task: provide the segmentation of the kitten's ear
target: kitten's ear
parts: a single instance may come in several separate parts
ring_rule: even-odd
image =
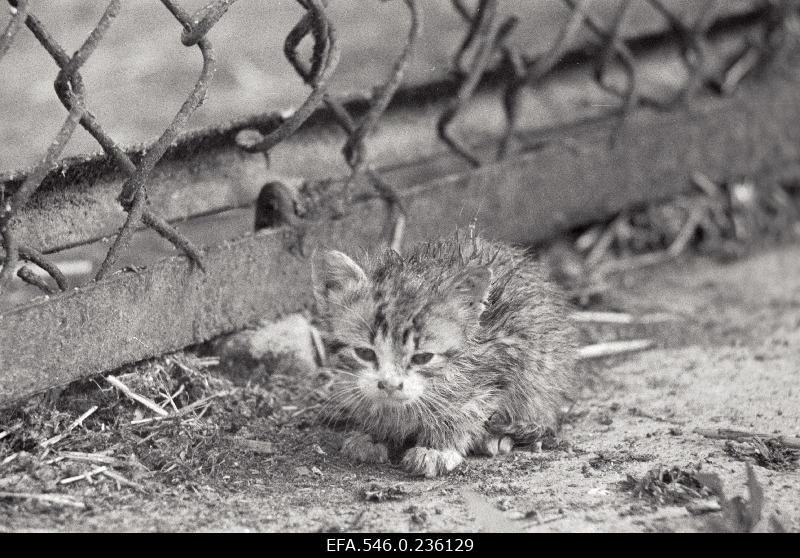
[[[479,304],[484,302],[488,298],[491,282],[493,275],[490,268],[482,267],[467,267],[456,279],[452,285],[456,293],[463,296],[473,303]]]
[[[331,298],[340,295],[346,291],[359,287],[367,282],[367,276],[361,267],[347,255],[339,251],[326,251],[312,259],[312,278],[315,296],[319,305],[324,308]]]

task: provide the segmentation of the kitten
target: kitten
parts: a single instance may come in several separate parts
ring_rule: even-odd
[[[359,428],[345,439],[341,451],[353,461],[387,463],[390,453],[405,450],[401,464],[410,473],[432,477],[454,470],[469,452],[488,455],[510,452],[514,440],[503,432],[530,434],[555,425],[558,410],[573,382],[573,331],[559,290],[547,280],[543,269],[518,249],[475,237],[417,245],[404,258],[390,250],[376,257],[365,256],[360,265],[342,252],[329,251],[315,258],[313,281],[325,339],[337,377],[323,416],[330,421],[349,424]]]

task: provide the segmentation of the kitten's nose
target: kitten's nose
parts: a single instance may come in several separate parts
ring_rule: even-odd
[[[384,390],[391,394],[396,391],[402,391],[403,387],[403,382],[398,379],[386,379],[377,381],[377,387],[382,390]]]

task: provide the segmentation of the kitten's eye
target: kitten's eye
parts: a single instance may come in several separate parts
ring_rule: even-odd
[[[416,353],[411,358],[411,362],[416,365],[424,365],[430,363],[434,356],[434,353]]]
[[[355,348],[354,352],[358,358],[368,362],[376,362],[377,358],[375,353],[372,349],[368,348]]]

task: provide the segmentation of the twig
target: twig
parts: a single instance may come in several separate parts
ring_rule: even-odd
[[[800,438],[780,435],[774,435],[733,430],[729,429],[714,429],[696,428],[694,432],[707,438],[739,441],[753,438],[762,439],[773,439],[779,441],[784,447],[795,449],[800,449]]]
[[[722,193],[718,185],[705,175],[699,172],[693,172],[691,178],[693,184],[710,198],[717,198],[722,195]]]
[[[57,443],[63,439],[74,429],[79,426],[99,408],[95,405],[90,408],[67,427],[66,431],[51,438],[39,444],[43,447],[47,447]]]
[[[689,242],[693,237],[699,225],[700,225],[707,210],[705,206],[699,205],[694,208],[689,216],[680,232],[667,251],[670,256],[676,257],[684,251]]]
[[[220,357],[205,357],[203,358],[199,358],[194,362],[198,367],[203,368],[214,366],[218,366],[220,362]]]
[[[199,414],[194,417],[193,416],[193,420],[198,421],[204,416],[210,407],[210,405],[204,405],[201,410]]]
[[[111,469],[107,469],[101,472],[103,475],[117,482],[118,484],[128,486],[137,490],[144,492],[145,490],[143,486],[135,482],[129,480],[120,474],[115,471]]]
[[[619,259],[608,262],[599,266],[600,274],[607,274],[631,271],[645,267],[662,263],[675,259],[685,250],[698,228],[702,223],[708,211],[708,205],[700,204],[693,209],[677,236],[666,250],[661,252],[647,253],[624,259]]]
[[[169,361],[185,372],[191,376],[199,374],[196,370],[181,362],[177,359],[173,357],[169,359]]]
[[[574,312],[571,317],[573,321],[584,323],[602,323],[625,324],[630,324],[634,323],[635,319],[631,314],[612,312],[586,311],[580,311],[578,312]]]
[[[654,346],[654,341],[647,339],[606,342],[586,346],[578,348],[578,358],[584,360],[607,357],[650,349]]]
[[[0,492],[0,499],[4,498],[19,499],[26,499],[31,500],[64,506],[73,507],[85,510],[86,506],[84,503],[65,496],[54,494],[17,493],[15,492]]]
[[[173,419],[179,418],[200,407],[207,404],[214,399],[228,394],[225,392],[221,392],[204,398],[184,407],[180,408],[178,412],[170,415],[140,419],[131,421],[130,425],[139,425]]]
[[[317,408],[321,406],[320,404],[315,404],[308,407],[303,408],[296,411],[292,414],[291,413],[290,418],[295,418],[301,415],[310,410]]]
[[[599,264],[611,246],[615,238],[617,227],[616,225],[623,216],[618,216],[599,237],[590,251],[585,260],[585,264],[587,268],[592,268]]]
[[[690,503],[685,506],[686,510],[693,515],[700,515],[710,513],[715,513],[723,510],[721,506],[717,501],[705,501],[701,500]]]
[[[573,313],[571,317],[573,321],[584,323],[599,323],[622,324],[654,324],[677,320],[677,316],[665,313],[659,313],[636,316],[627,313],[613,312],[589,311],[578,311]]]
[[[4,439],[4,438],[22,428],[23,424],[20,422],[12,426],[1,432],[0,433],[0,440]]]
[[[323,367],[327,365],[327,357],[323,341],[320,334],[318,329],[314,327],[310,327],[310,333],[314,349],[317,362],[316,363],[319,367]]]
[[[398,212],[392,230],[390,244],[391,249],[399,254],[402,249],[402,242],[406,224],[406,217],[402,212]]]
[[[155,431],[153,431],[145,437],[136,442],[137,446],[142,444],[146,442],[155,436],[158,433]]]
[[[593,225],[581,234],[574,242],[574,247],[578,252],[583,253],[591,249],[591,248],[598,240],[602,234],[604,229],[602,225]]]
[[[64,451],[59,454],[58,459],[65,459],[89,462],[112,466],[123,466],[127,464],[125,461],[106,455],[99,453],[89,453],[68,451]]]
[[[122,392],[128,398],[139,403],[148,408],[160,416],[165,417],[169,416],[169,413],[150,399],[135,393],[127,386],[117,378],[109,375],[106,379],[109,383]]]
[[[647,253],[623,259],[618,259],[610,261],[599,266],[599,273],[603,275],[631,271],[646,267],[663,263],[672,259],[672,257],[667,251],[661,252]]]
[[[19,456],[19,452],[17,452],[5,457],[1,463],[0,461],[0,465],[5,465],[9,463],[15,459]]]
[[[102,466],[96,468],[91,471],[84,473],[80,475],[63,479],[58,482],[58,484],[65,485],[73,483],[82,480],[86,480],[91,482],[91,477],[98,474],[103,473],[109,468],[106,466]]]
[[[557,515],[546,518],[542,518],[540,513],[535,510],[533,512],[529,512],[524,515],[521,519],[526,520],[532,520],[536,521],[536,526],[550,523],[561,520],[566,518],[566,514],[562,512]]]
[[[185,388],[185,384],[181,384],[179,388],[171,395],[168,394],[168,392],[164,392],[165,397],[165,401],[161,403],[160,407],[165,408],[167,404],[170,404],[177,413],[178,409],[173,400],[183,392]]]

